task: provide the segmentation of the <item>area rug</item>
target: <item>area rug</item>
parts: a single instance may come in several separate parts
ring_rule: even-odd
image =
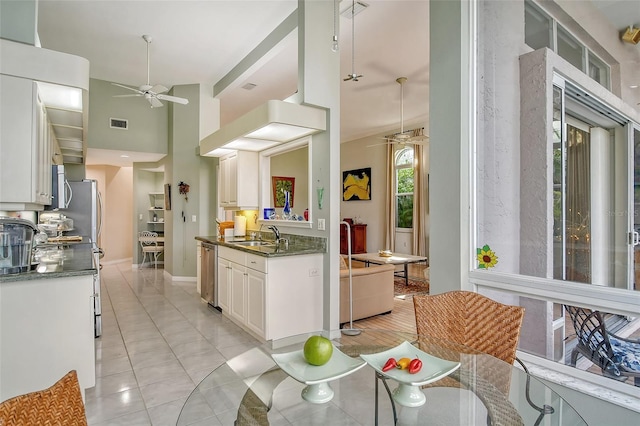
[[[396,298],[400,298],[404,299],[412,296],[416,294],[429,294],[429,283],[427,279],[421,278],[409,277],[409,284],[406,286],[404,277],[394,277],[394,295]]]

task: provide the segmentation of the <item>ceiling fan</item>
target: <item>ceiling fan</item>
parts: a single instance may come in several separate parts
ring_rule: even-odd
[[[403,104],[404,96],[404,85],[407,81],[407,77],[400,77],[395,80],[401,87],[401,128],[400,132],[395,134],[383,137],[387,140],[384,144],[388,143],[406,145],[406,144],[413,145],[422,145],[425,140],[429,137],[423,134],[424,128],[415,129],[406,131],[404,129],[404,108]],[[377,146],[375,145],[369,145],[372,146]],[[383,144],[376,144],[381,145]]]
[[[149,82],[149,46],[152,40],[152,37],[148,35],[143,35],[142,37],[147,44],[147,83],[138,87],[138,88],[131,87],[116,83],[112,83],[113,85],[127,89],[136,92],[136,94],[116,95],[113,97],[135,97],[144,96],[144,98],[148,100],[152,108],[157,107],[162,107],[163,105],[162,100],[179,103],[185,105],[189,103],[188,99],[162,94],[170,90],[160,84],[151,86]]]

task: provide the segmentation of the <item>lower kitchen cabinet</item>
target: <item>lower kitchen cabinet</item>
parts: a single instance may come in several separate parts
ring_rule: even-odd
[[[217,289],[218,293],[218,303],[223,313],[229,313],[229,307],[231,280],[231,268],[230,261],[220,256],[220,251],[219,251],[217,272],[218,274],[218,285]]]
[[[94,325],[93,320],[93,275],[88,275],[48,278],[0,283],[0,334],[2,338],[2,344],[0,348],[0,401],[19,395],[47,388],[57,381],[71,370],[76,370],[81,390],[94,387],[96,382]]]
[[[265,296],[267,274],[250,269],[247,270],[247,284],[246,293],[247,307],[246,324],[252,331],[261,336],[265,335],[265,318],[266,320],[265,308],[266,294]]]
[[[244,323],[246,319],[246,267],[237,263],[231,262],[230,267],[231,286],[230,289],[230,313],[233,318],[240,322]]]
[[[218,299],[223,314],[252,334],[264,340],[269,340],[322,329],[322,254],[288,256],[269,258],[226,247],[220,245],[218,255]]]

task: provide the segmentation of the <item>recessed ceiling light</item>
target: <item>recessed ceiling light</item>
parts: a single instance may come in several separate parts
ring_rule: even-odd
[[[255,88],[256,86],[257,85],[252,83],[248,83],[242,86],[242,88],[246,90],[251,90]]]
[[[635,89],[639,87],[639,85],[635,84],[628,86],[632,89]]]
[[[119,156],[122,158],[129,158],[129,155],[123,154]]]

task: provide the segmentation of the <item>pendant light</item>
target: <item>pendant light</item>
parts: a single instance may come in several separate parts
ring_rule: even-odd
[[[348,74],[347,78],[344,79],[344,81],[358,81],[359,77],[360,78],[364,76],[355,72],[355,0],[352,0],[351,14],[352,26],[352,70],[351,74]]]

